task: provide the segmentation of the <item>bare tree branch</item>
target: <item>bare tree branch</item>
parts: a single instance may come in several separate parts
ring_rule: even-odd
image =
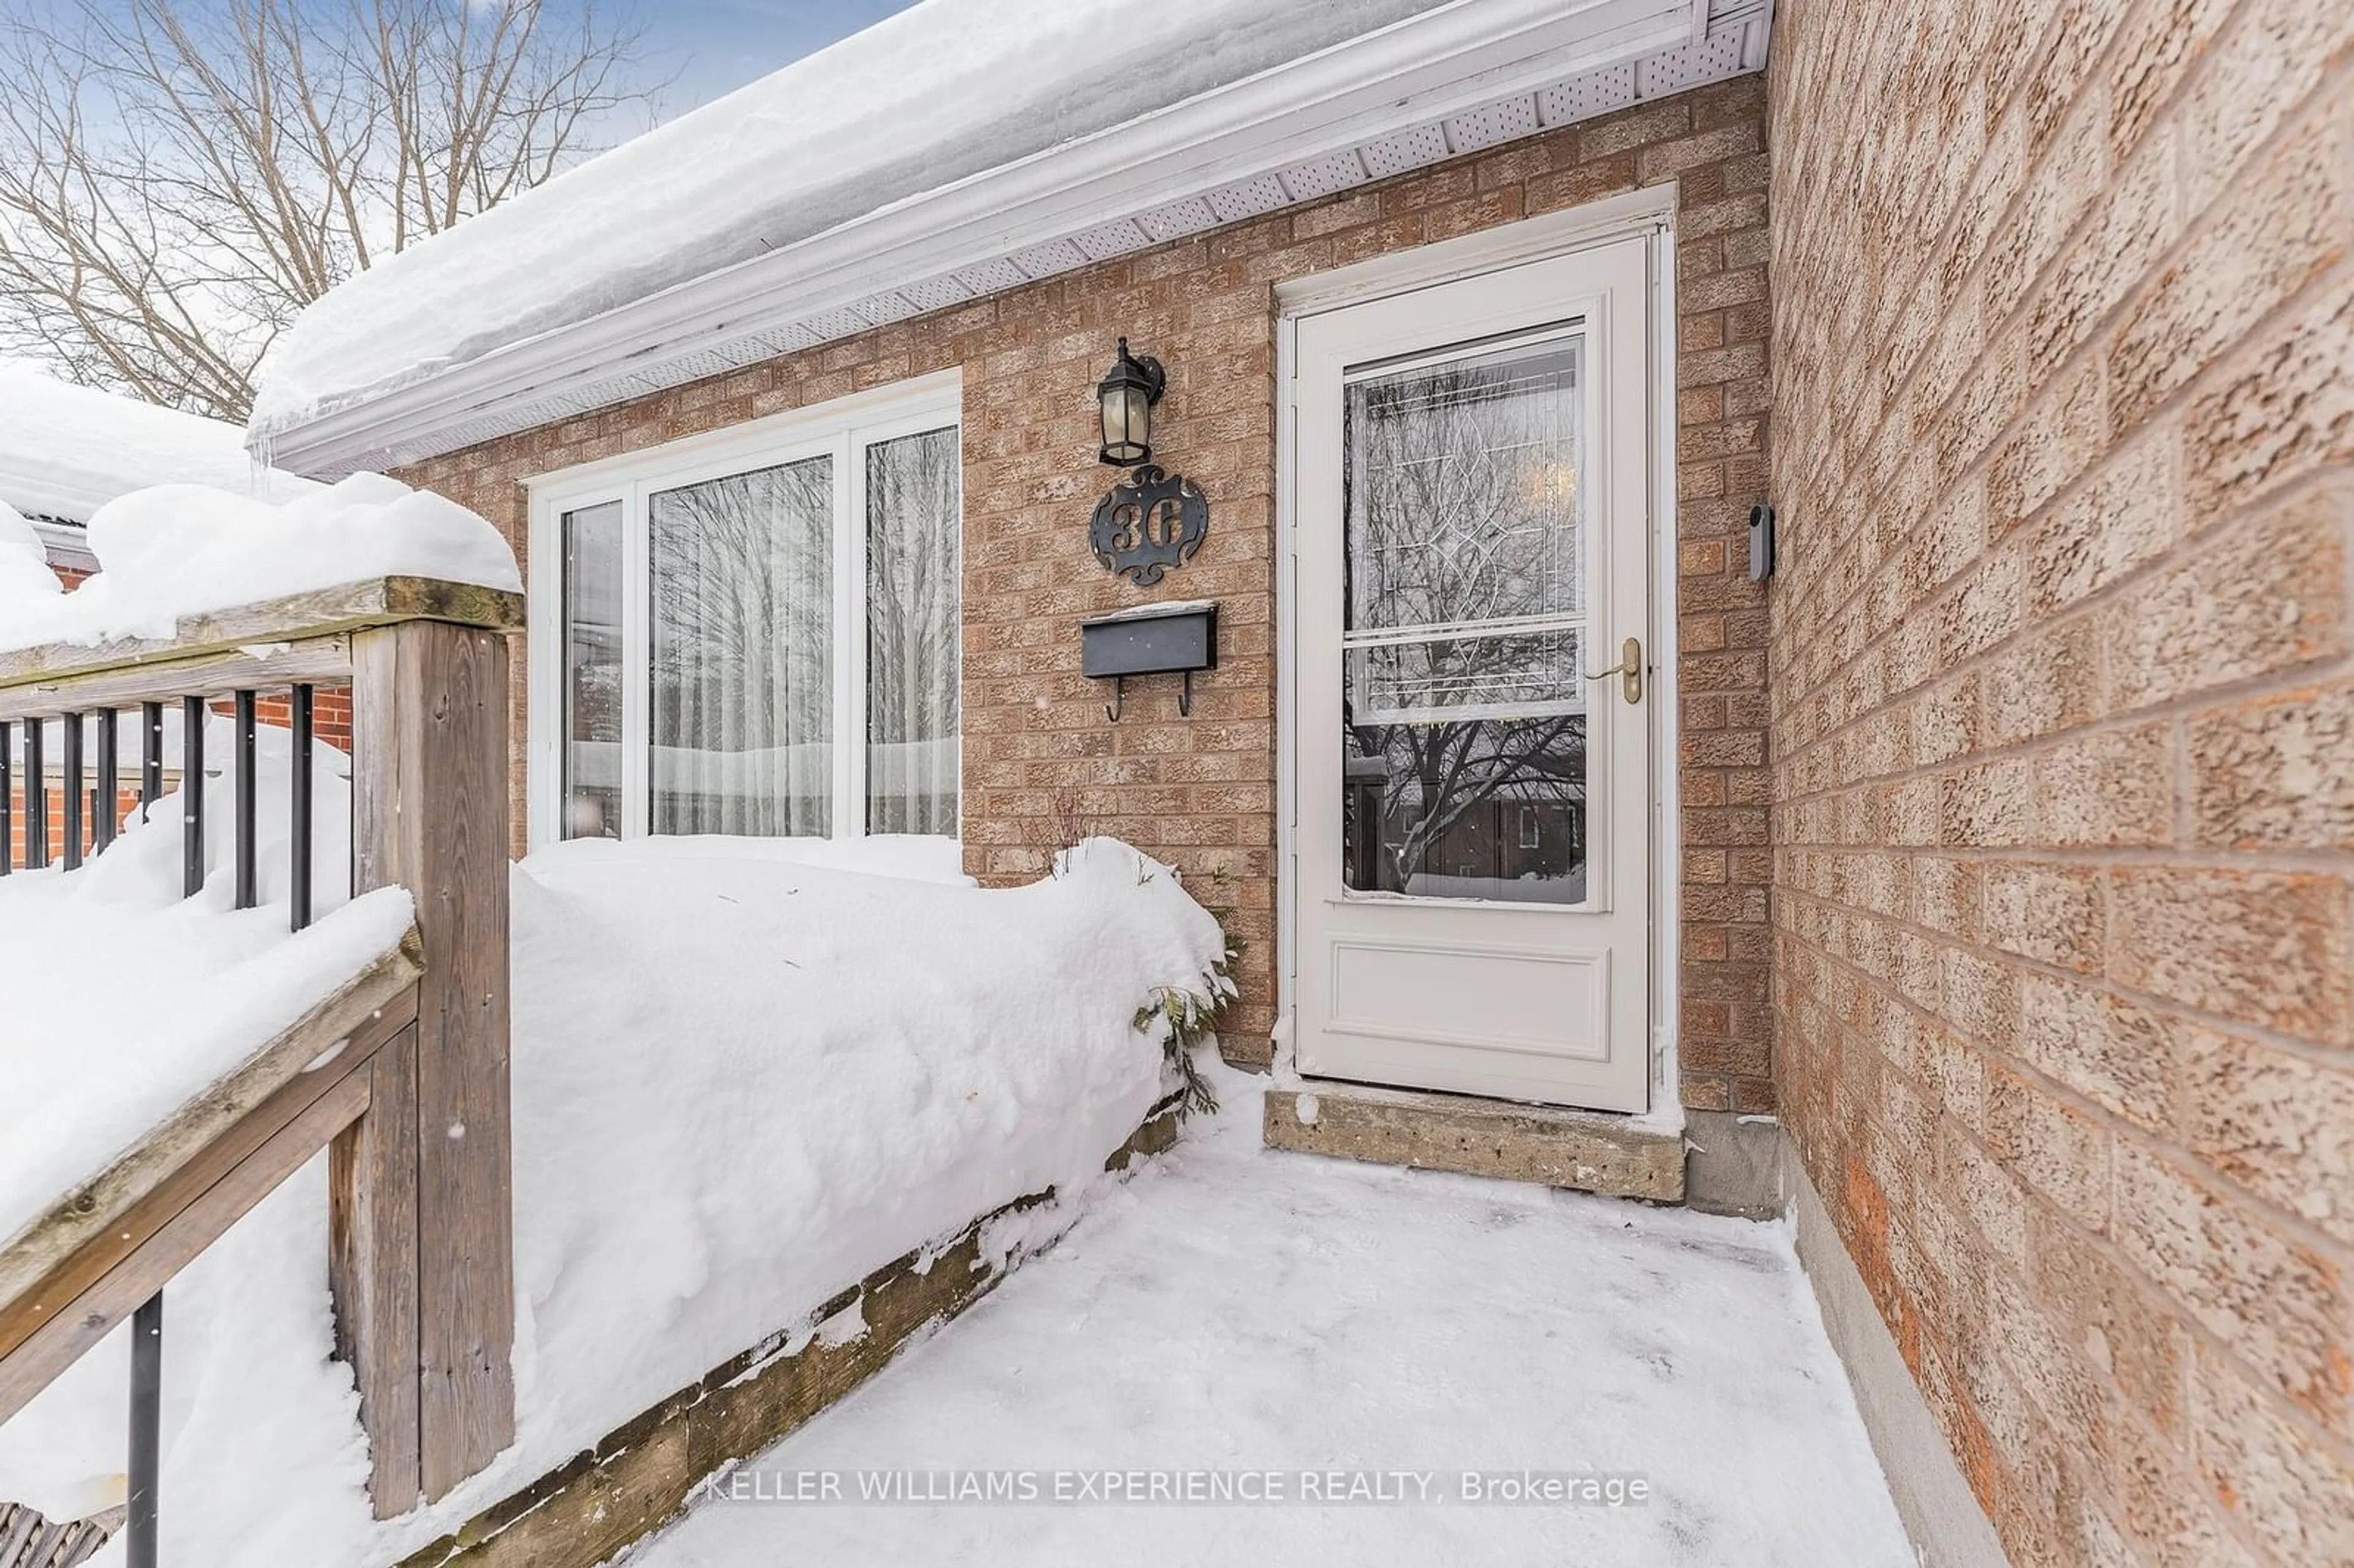
[[[217,417],[241,420],[251,405],[254,372],[271,342],[301,309],[343,279],[522,192],[597,149],[590,137],[624,110],[651,106],[656,86],[639,80],[641,30],[626,18],[528,0],[73,0],[64,8],[0,26],[0,351],[51,361],[71,378]]]
[[[1583,869],[1588,732],[1581,671],[1585,592],[1576,473],[1580,439],[1568,420],[1575,404],[1562,351],[1540,351],[1437,367],[1359,387],[1352,405],[1349,531],[1344,588],[1352,629],[1384,636],[1382,644],[1351,650],[1342,705],[1344,758],[1354,768],[1343,805],[1352,887],[1404,892],[1430,878],[1501,882],[1504,810],[1535,811],[1555,824],[1556,842],[1538,874],[1558,879]]]

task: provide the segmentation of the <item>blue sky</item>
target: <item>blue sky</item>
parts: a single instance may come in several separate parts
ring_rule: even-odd
[[[915,0],[594,0],[600,15],[628,14],[645,29],[648,74],[656,79],[675,77],[661,101],[661,115],[665,121],[753,80],[913,4]],[[19,16],[59,20],[74,14],[74,0],[0,0],[0,19]],[[196,12],[211,8],[218,0],[179,0]],[[551,8],[578,6],[583,0],[555,0]]]
[[[665,120],[745,84],[908,5],[913,0],[648,0],[635,10],[646,28],[649,62],[658,76],[676,71],[679,78],[663,96],[663,113]]]

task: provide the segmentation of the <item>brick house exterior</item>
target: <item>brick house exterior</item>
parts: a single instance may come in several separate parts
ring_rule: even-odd
[[[1673,181],[1678,212],[1680,569],[1684,869],[1682,1096],[1693,1107],[1765,1112],[1774,1107],[1766,977],[1765,604],[1738,552],[1749,506],[1764,497],[1766,427],[1766,213],[1763,79],[1751,75],[1635,108],[556,424],[427,460],[398,473],[490,517],[525,556],[526,478],[939,370],[961,370],[964,416],[964,852],[968,872],[989,882],[1023,882],[1044,874],[1054,851],[1087,831],[1115,834],[1176,865],[1243,940],[1240,998],[1220,1033],[1232,1060],[1264,1065],[1276,1016],[1275,285],[1287,280]],[[1172,377],[1156,446],[1211,499],[1215,522],[1202,552],[1156,595],[1220,600],[1220,667],[1199,677],[1191,717],[1179,721],[1173,692],[1140,687],[1118,726],[1104,723],[1102,689],[1080,676],[1073,622],[1139,599],[1090,558],[1083,521],[1105,479],[1096,458],[1095,380],[1116,334],[1152,345]]]
[[[1020,268],[975,297],[499,432],[494,397],[453,412],[397,471],[489,517],[531,567],[535,480],[948,371],[960,383],[961,857],[983,882],[1027,882],[1083,834],[1112,833],[1175,865],[1241,940],[1240,996],[1220,1030],[1230,1059],[1269,1065],[1297,999],[1281,993],[1285,285],[1646,191],[1672,188],[1672,509],[1673,691],[1678,1091],[1702,1144],[1755,1143],[1809,1246],[1856,1279],[1863,1327],[1832,1325],[1852,1368],[1884,1344],[1899,1399],[1919,1411],[1933,1455],[1872,1425],[1908,1521],[1934,1563],[2354,1563],[2354,980],[2349,980],[2354,693],[2349,530],[2354,524],[2354,12],[2290,0],[1985,0],[1926,9],[1781,0],[1768,69],[1490,138],[1479,148],[1023,281]],[[1083,523],[1102,489],[1093,384],[1123,334],[1168,366],[1155,456],[1200,484],[1213,509],[1208,540],[1185,568],[1143,594],[1097,567]],[[1080,665],[1075,623],[1147,599],[1217,600],[1223,647],[1182,717],[1172,684],[1137,685],[1116,725]],[[520,681],[514,720],[516,853],[527,848],[533,709]],[[1776,576],[1754,584],[1744,543],[1751,507],[1771,501],[1782,526]],[[1938,1538],[1907,1467],[1960,1498],[1975,1530]]]
[[[1899,10],[1828,0],[1787,0],[1774,38],[1775,496],[1786,513],[1785,567],[1771,597],[1776,1076],[1789,1135],[2014,1563],[2341,1563],[2354,1560],[2354,1174],[2346,850],[2354,846],[2354,662],[2349,662],[2348,552],[2354,461],[2354,10],[2296,4],[1956,5],[1923,27]]]

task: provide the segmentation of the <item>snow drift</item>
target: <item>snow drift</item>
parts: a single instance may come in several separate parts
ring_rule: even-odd
[[[387,1563],[413,1550],[772,1332],[802,1322],[843,1286],[1027,1192],[1084,1188],[1172,1082],[1163,1057],[1164,1012],[1138,1020],[1168,993],[1206,1002],[1225,988],[1223,935],[1168,870],[1110,840],[1081,844],[1047,881],[1009,891],[975,888],[944,864],[946,841],[877,840],[862,846],[706,839],[563,843],[514,868],[514,1072],[517,1444],[440,1505],[379,1527],[370,1520],[353,1383],[329,1357],[323,1163],[313,1162],[172,1286],[164,1402],[164,1549],[173,1560],[207,1563]],[[95,1351],[0,1432],[0,1497],[69,1514],[119,1491],[127,1355],[119,1339]],[[0,969],[35,961],[26,949],[0,948]]]
[[[169,637],[179,617],[385,576],[411,574],[518,591],[522,583],[511,548],[488,522],[457,503],[377,474],[355,474],[330,487],[309,487],[290,500],[275,501],[200,484],[165,484],[124,494],[101,507],[88,524],[89,541],[101,570],[69,593],[50,573],[20,566],[26,542],[39,543],[21,518],[0,517],[0,650],[58,642],[95,643],[123,636]]]
[[[184,899],[180,793],[168,793],[106,852],[77,872],[18,870],[0,882],[0,1239],[11,1235],[73,1184],[95,1173],[159,1122],[397,946],[411,923],[413,905],[406,889],[381,889],[349,906],[348,757],[322,743],[314,750],[313,925],[298,936],[288,933],[290,736],[269,728],[257,733],[257,865],[260,907],[235,910],[232,856],[236,765],[225,719],[209,718],[206,801],[207,879],[200,895]]]
[[[316,490],[313,482],[258,464],[246,451],[241,426],[63,381],[22,363],[0,364],[0,501],[19,513],[81,524],[107,503],[133,491],[167,483],[201,484],[264,500],[285,500]]]

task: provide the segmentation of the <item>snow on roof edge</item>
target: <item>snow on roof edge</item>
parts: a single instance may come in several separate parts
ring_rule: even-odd
[[[1351,61],[1358,103],[1329,116],[1321,135],[1337,152],[1276,144],[1267,163],[1225,183],[1206,177],[1171,201],[1163,155],[1161,196],[1120,205],[1121,188],[1151,189],[1150,153],[1133,150],[1145,124],[1184,111],[1181,145],[1204,146],[1204,130],[1268,145],[1267,101],[1291,73],[1272,69],[1253,80],[1257,111],[1242,117],[1224,89],[877,206],[826,233],[679,281],[596,314],[516,337],[472,359],[418,361],[393,381],[347,391],[257,431],[256,443],[289,465],[324,478],[419,461],[996,293],[1037,280],[1548,129],[1763,69],[1772,16],[1766,0],[1715,0],[1704,38],[1689,39],[1685,0],[1614,1],[1596,15],[1620,24],[1612,31],[1569,36],[1562,6],[1551,7],[1550,34],[1495,21],[1500,9],[1482,7],[1476,31],[1449,5],[1320,51]],[[1074,154],[1110,196],[1081,221],[1073,201],[1038,200],[1031,215],[1000,207],[1015,238],[975,260],[970,243],[986,221],[951,207],[934,246],[902,224],[880,236],[853,237],[875,220],[933,205],[970,185],[1004,197],[1001,180],[1032,164],[1063,171]],[[1383,97],[1384,113],[1367,114],[1363,94],[1392,84],[1365,76],[1363,44],[1394,67],[1410,32],[1424,78]],[[838,284],[869,264],[874,298],[854,298]],[[779,264],[818,243],[800,289]],[[1072,215],[1049,244],[1034,215],[1057,210]],[[1447,64],[1426,65],[1433,28],[1447,28]],[[1318,62],[1327,79],[1302,101],[1333,102],[1331,62]],[[1465,90],[1484,81],[1510,88],[1492,101]],[[1528,46],[1506,64],[1499,44]],[[1035,233],[1011,228],[1026,217]]]
[[[0,501],[27,517],[79,524],[119,495],[164,483],[199,483],[234,491],[284,496],[308,492],[312,482],[258,466],[247,450],[245,430],[234,424],[61,380],[26,362],[0,363]]]
[[[947,186],[1428,11],[1523,6],[1530,0],[1330,0],[1269,9],[1257,0],[1195,0],[1187,5],[1136,8],[1119,0],[928,0],[616,148],[340,284],[302,313],[264,362],[251,429],[265,438],[526,341]]]

